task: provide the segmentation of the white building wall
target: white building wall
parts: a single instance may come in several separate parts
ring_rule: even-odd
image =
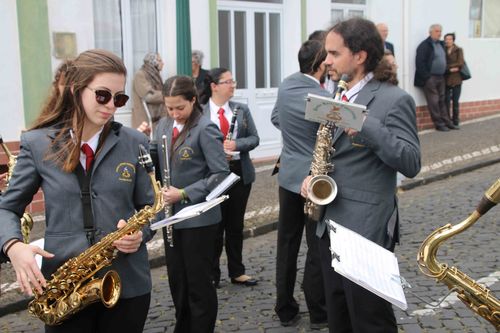
[[[95,47],[94,36],[94,31],[93,10],[92,1],[70,0],[47,0],[48,10],[52,68],[53,72],[58,67],[62,60],[58,59],[54,56],[54,48],[53,33],[58,32],[76,33],[77,54]]]
[[[190,0],[190,11],[191,43],[193,50],[200,50],[204,53],[204,57],[202,67],[206,69],[210,69],[211,60],[210,55],[210,32],[209,1],[205,0]]]
[[[24,115],[22,78],[21,73],[19,37],[17,14],[16,0],[2,0],[0,3],[0,29],[1,39],[0,66],[2,74],[0,76],[0,116],[1,122],[0,129],[0,133],[5,141],[18,141],[21,131],[24,127],[25,120]]]

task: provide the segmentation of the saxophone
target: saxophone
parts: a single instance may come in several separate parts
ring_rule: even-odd
[[[106,307],[111,308],[117,303],[121,290],[121,283],[117,271],[110,270],[101,279],[93,276],[104,267],[111,265],[117,254],[116,250],[112,243],[126,235],[139,231],[142,227],[148,224],[163,207],[163,200],[160,183],[156,181],[153,164],[150,156],[141,144],[139,161],[146,169],[149,175],[155,195],[155,200],[152,207],[146,206],[141,210],[128,219],[126,226],[111,233],[76,257],[69,259],[52,274],[52,278],[44,289],[43,293],[39,294],[35,291],[35,298],[28,304],[28,311],[48,325],[56,325],[61,323],[90,304],[100,300]]]
[[[0,134],[0,143],[8,159],[8,165],[7,163],[8,170],[6,180],[6,189],[9,185],[9,181],[13,174],[14,168],[17,162],[17,156],[13,155],[10,151],[7,146],[4,142],[2,137]],[[28,212],[24,212],[23,216],[21,218],[20,222],[21,226],[21,230],[23,237],[23,242],[27,244],[29,243],[31,229],[33,228],[33,218]]]
[[[321,124],[317,132],[317,137],[314,149],[310,172],[312,177],[309,183],[307,190],[308,196],[304,208],[305,213],[312,221],[319,221],[323,215],[325,206],[335,199],[337,192],[337,183],[330,177],[327,174],[332,171],[334,166],[330,162],[332,153],[334,153],[332,132],[335,127],[334,122],[328,122],[325,124]],[[347,88],[347,75],[344,75],[340,78],[334,100],[339,100],[342,92]]]
[[[487,320],[495,327],[497,331],[500,330],[500,302],[491,292],[488,288],[479,284],[464,273],[460,271],[455,267],[449,267],[447,264],[441,263],[436,259],[437,250],[441,243],[457,234],[462,232],[471,226],[483,215],[491,208],[500,202],[500,177],[486,192],[475,210],[471,215],[460,223],[455,225],[448,224],[432,232],[424,241],[420,247],[417,258],[420,270],[427,276],[434,278],[438,281],[443,283],[450,289],[456,290],[458,298],[468,307],[473,311]]]

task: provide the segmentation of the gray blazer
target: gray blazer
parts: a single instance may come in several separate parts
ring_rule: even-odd
[[[83,220],[83,212],[79,184],[75,173],[65,173],[51,161],[46,159],[48,149],[57,132],[54,127],[28,131],[21,135],[20,151],[9,189],[0,198],[0,245],[3,246],[7,240],[15,237],[21,239],[19,220],[33,196],[41,186],[44,194],[46,223],[45,236],[45,250],[55,254],[55,258],[42,260],[42,273],[47,278],[68,259],[82,253],[88,246]],[[118,123],[112,123],[112,128],[95,160],[90,184],[92,209],[97,241],[109,233],[115,231],[119,219],[127,219],[144,206],[153,202],[153,194],[150,179],[145,170],[138,162],[139,144],[148,145],[146,136],[136,130],[125,127]],[[154,233],[146,226],[143,230],[143,242],[137,252],[130,254],[119,253],[110,268],[119,272],[122,283],[121,298],[129,298],[146,294],[151,291],[151,282],[146,243]]]
[[[249,109],[247,105],[240,103],[229,101],[229,106],[233,111],[237,106],[239,109],[236,120],[238,125],[237,129],[236,150],[240,152],[240,156],[242,171],[242,180],[245,185],[249,184],[255,181],[255,169],[250,158],[249,152],[257,147],[259,144],[260,139],[254,122]],[[210,119],[210,105],[208,103],[204,105],[203,110],[204,115]]]
[[[187,204],[179,202],[173,205],[174,214],[184,207],[203,202],[208,194],[229,174],[228,166],[222,144],[222,135],[217,126],[204,116],[200,115],[188,132],[179,136],[172,149],[171,142],[173,127],[173,119],[165,117],[159,121],[155,135],[155,141],[160,144],[162,135],[166,135],[167,137],[170,160],[170,175],[171,185],[177,188],[184,189],[190,200]],[[221,207],[217,206],[197,217],[173,225],[175,229],[183,229],[201,227],[219,223],[221,219]],[[160,156],[159,163],[163,179],[164,176],[164,159]],[[159,148],[159,156],[163,154]]]
[[[277,100],[271,115],[271,120],[275,127],[281,130],[283,143],[280,159],[280,166],[278,176],[279,186],[289,191],[296,193],[300,193],[300,188],[305,177],[309,174],[316,137],[319,124],[305,119],[306,95],[310,93],[328,97],[332,97],[329,92],[321,88],[319,84],[303,74],[304,73],[297,72],[284,79],[279,88]]]
[[[357,134],[356,142],[366,146],[356,148],[342,129],[336,130],[334,137],[334,146],[336,150],[333,155],[334,171],[329,174],[338,184],[338,194],[332,203],[327,206],[325,217],[343,225],[386,248],[390,248],[394,241],[398,241],[398,210],[396,192],[396,173],[399,172],[408,177],[414,177],[420,171],[420,148],[416,125],[416,109],[414,99],[403,90],[393,85],[372,79],[360,92],[354,103],[368,106],[369,112],[361,131]],[[323,220],[317,227],[317,233],[320,238],[325,230],[325,224]]]

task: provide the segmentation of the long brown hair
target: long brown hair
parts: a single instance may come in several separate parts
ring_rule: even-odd
[[[93,81],[96,75],[103,73],[116,73],[126,75],[127,71],[121,59],[111,52],[100,49],[94,49],[83,52],[75,59],[67,63],[64,69],[62,82],[56,77],[57,81],[42,110],[31,129],[38,129],[53,126],[57,128],[58,132],[48,152],[47,159],[54,160],[65,172],[72,172],[79,163],[81,139],[86,115],[83,106],[81,96],[84,88]],[[110,126],[109,121],[105,126],[100,138],[99,146],[109,132]],[[59,94],[58,84],[64,87]]]
[[[185,76],[181,76],[177,75],[171,77],[165,81],[162,92],[164,97],[171,97],[180,96],[187,101],[191,101],[195,99],[192,112],[186,122],[184,127],[179,136],[178,140],[184,137],[188,131],[202,114],[202,109],[200,104],[198,100],[198,96],[196,88],[195,81],[191,77]]]

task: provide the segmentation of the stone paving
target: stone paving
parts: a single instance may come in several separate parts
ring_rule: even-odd
[[[447,294],[447,288],[420,273],[416,263],[417,250],[424,238],[437,227],[450,223],[455,224],[466,218],[476,206],[484,192],[500,175],[500,163],[400,193],[400,203],[402,242],[396,249],[401,273],[413,287],[409,290],[417,296],[407,292],[408,310],[402,311],[395,308],[400,332],[408,333],[419,332],[431,333],[446,332],[495,332],[493,326],[469,310],[461,303],[448,298],[445,306],[434,310],[425,308],[422,298],[428,302],[435,301]],[[300,302],[302,319],[296,327],[281,327],[273,311],[275,300],[275,256],[276,232],[270,232],[261,236],[247,239],[245,243],[244,256],[248,273],[261,279],[259,285],[254,287],[244,287],[233,285],[227,279],[222,281],[222,288],[218,290],[219,308],[216,332],[311,332],[303,295],[300,286],[303,270],[299,269],[295,295]],[[500,223],[498,218],[500,207],[495,207],[472,227],[444,243],[438,253],[438,261],[456,266],[474,279],[482,281],[498,296],[500,291],[498,254]],[[165,268],[161,267],[152,270],[154,283],[151,306],[144,332],[172,332],[174,323],[174,310],[169,291]],[[40,332],[42,326],[40,321],[29,316],[25,310],[0,317],[0,332]],[[303,267],[305,251],[304,241],[299,258],[299,267]],[[223,274],[228,274],[223,264]]]

